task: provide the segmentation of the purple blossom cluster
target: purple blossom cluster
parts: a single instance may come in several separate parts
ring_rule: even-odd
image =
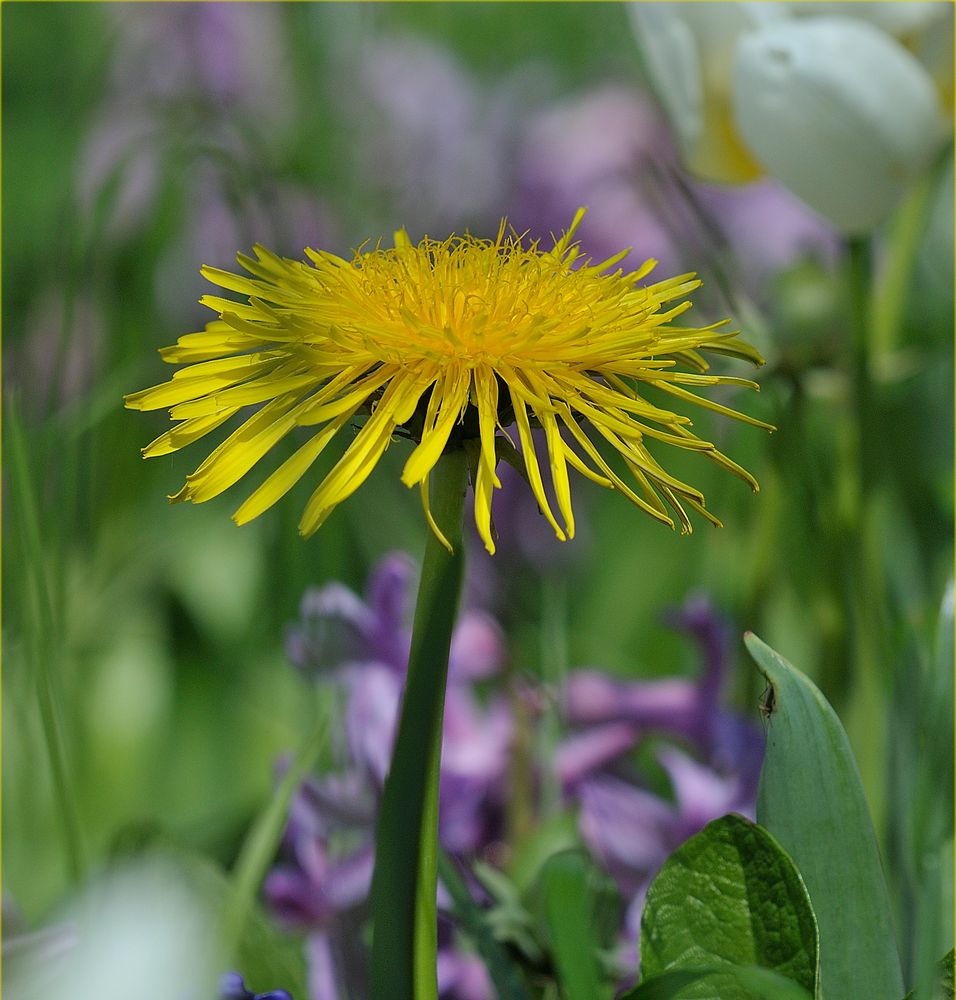
[[[165,232],[154,272],[156,303],[168,325],[184,328],[209,318],[194,302],[209,289],[198,273],[199,262],[227,268],[257,241],[294,256],[311,244],[346,252],[369,233],[406,225],[411,232],[493,231],[503,213],[515,227],[543,238],[565,226],[580,204],[590,208],[579,233],[585,251],[597,258],[631,245],[635,256],[657,258],[663,271],[694,270],[723,279],[717,285],[761,299],[771,277],[804,255],[831,264],[839,246],[831,229],[772,180],[730,188],[700,184],[682,170],[667,123],[644,89],[603,80],[577,92],[560,93],[555,73],[540,61],[528,61],[493,79],[481,79],[444,46],[411,33],[382,30],[335,6],[320,16],[336,84],[304,93],[295,84],[289,22],[275,4],[190,3],[115,5],[105,13],[114,41],[106,75],[107,87],[79,154],[75,183],[77,208],[99,253],[154,236],[170,203],[178,207],[178,219]],[[57,403],[87,390],[108,354],[106,318],[91,290],[75,295],[54,287],[41,290],[29,320],[30,336],[17,365]],[[282,165],[302,159],[296,143],[317,99],[342,131],[331,132],[340,179],[323,192]],[[352,184],[362,195],[342,197]]]
[[[335,159],[363,190],[365,199],[348,206],[347,238],[403,224],[414,232],[494,228],[501,215],[542,238],[566,224],[580,204],[590,208],[579,234],[586,251],[598,259],[629,245],[670,271],[718,266],[756,296],[774,273],[804,254],[831,262],[838,247],[832,229],[772,180],[732,188],[703,184],[683,171],[667,121],[642,87],[606,80],[576,92],[560,93],[554,71],[532,60],[492,79],[481,79],[443,45],[408,32],[385,31],[337,9],[322,16],[338,85],[318,90],[345,130]],[[298,93],[291,72],[291,46],[283,13],[267,4],[185,3],[120,6],[110,14],[116,38],[107,94],[80,158],[79,203],[91,213],[98,197],[111,190],[108,230],[118,238],[142,228],[164,185],[173,177],[186,203],[184,229],[159,266],[158,280],[193,287],[195,257],[220,267],[231,263],[237,248],[264,241],[292,254],[321,239],[328,246],[335,223],[315,193],[290,180],[276,180],[275,166],[294,145],[297,122],[315,96]]]
[[[617,883],[627,905],[619,955],[622,977],[636,971],[640,911],[648,884],[665,857],[709,821],[731,810],[751,815],[763,746],[760,729],[718,704],[728,664],[728,629],[705,600],[696,598],[671,616],[671,623],[696,639],[704,665],[698,680],[618,681],[597,670],[572,671],[560,696],[569,730],[550,760],[535,761],[537,780],[549,769],[561,787],[566,808],[576,813],[581,840]],[[299,621],[287,632],[286,647],[291,661],[309,679],[337,684],[343,700],[342,767],[308,778],[294,799],[278,863],[266,879],[264,894],[271,911],[288,930],[305,935],[311,1000],[334,1000],[347,994],[362,995],[364,955],[362,932],[374,860],[374,825],[396,726],[410,643],[409,611],[416,568],[406,556],[394,553],[381,561],[372,574],[364,599],[338,583],[305,594]],[[439,836],[445,851],[464,859],[480,857],[489,864],[501,855],[508,807],[509,769],[519,724],[532,724],[543,694],[526,688],[507,696],[501,688],[507,651],[501,630],[491,616],[473,607],[464,611],[453,636],[444,722],[440,787]],[[489,1000],[495,995],[481,961],[464,947],[444,913],[439,928],[438,991],[447,1000]],[[674,793],[664,797],[645,788],[631,752],[653,735],[660,739],[656,757]],[[520,717],[513,710],[515,694],[525,702]],[[439,886],[440,910],[448,902]]]
[[[285,927],[306,934],[311,1000],[332,1000],[350,992],[361,992],[362,959],[356,948],[372,874],[374,824],[394,739],[410,644],[409,614],[416,568],[404,554],[387,556],[373,572],[364,601],[339,583],[305,594],[299,623],[288,632],[286,644],[290,659],[306,676],[334,680],[344,696],[344,766],[338,772],[306,780],[294,801],[285,835],[282,862],[269,874],[263,890],[271,909]],[[453,635],[445,707],[440,786],[439,835],[446,851],[472,857],[500,837],[513,719],[501,693],[481,699],[475,686],[495,676],[504,665],[505,645],[499,626],[480,610],[465,611]],[[441,996],[472,1000],[494,995],[479,959],[454,949],[451,924],[440,928],[439,983]]]
[[[566,793],[578,804],[579,832],[593,855],[614,878],[627,905],[620,956],[622,971],[637,972],[640,919],[647,890],[660,865],[678,847],[712,820],[733,811],[753,819],[758,778],[764,751],[764,734],[751,720],[722,706],[719,699],[728,676],[730,629],[705,597],[695,596],[667,616],[670,625],[691,637],[698,646],[702,668],[697,679],[671,678],[649,681],[618,681],[595,669],[571,672],[564,691],[565,718],[580,729],[560,746],[555,761]],[[659,737],[655,756],[670,785],[672,797],[668,799],[643,788],[625,756],[648,737]]]
[[[289,253],[298,253],[305,245],[329,239],[329,215],[313,191],[289,179],[278,179],[273,165],[292,141],[298,102],[290,70],[284,19],[269,4],[190,3],[118,5],[107,13],[116,39],[109,68],[110,86],[81,151],[76,193],[81,208],[93,215],[101,198],[106,198],[105,233],[116,242],[138,235],[148,226],[164,194],[172,193],[180,209],[181,221],[159,261],[156,273],[158,303],[169,310],[169,322],[190,323],[200,318],[193,301],[209,289],[198,273],[198,263],[229,267],[237,251],[259,241]],[[162,293],[169,286],[179,289],[174,297]]]

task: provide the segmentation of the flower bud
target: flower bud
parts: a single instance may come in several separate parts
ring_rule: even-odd
[[[888,35],[864,21],[833,17],[783,22],[754,30],[739,39],[733,82],[733,104],[738,131],[763,167],[846,234],[865,234],[888,215],[913,179],[926,167],[942,136],[942,112],[932,81],[916,58]]]

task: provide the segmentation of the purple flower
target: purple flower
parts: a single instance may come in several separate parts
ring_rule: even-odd
[[[533,234],[544,237],[583,203],[589,207],[578,233],[585,251],[597,261],[608,258],[622,247],[633,246],[640,259],[652,256],[660,261],[662,270],[671,273],[680,266],[680,251],[657,207],[659,179],[677,161],[665,121],[640,91],[617,85],[608,85],[553,106],[530,120],[519,155],[515,203],[510,215],[517,229],[530,228]]]
[[[555,768],[562,786],[566,791],[571,791],[590,774],[605,767],[636,746],[641,734],[640,728],[624,722],[613,722],[601,725],[597,725],[567,738],[556,749]]]
[[[794,195],[771,178],[742,185],[721,185],[692,182],[691,188],[702,210],[715,221],[723,238],[733,250],[737,265],[737,277],[752,294],[760,295],[770,278],[802,258],[812,257],[831,267],[836,263],[841,241],[833,229]]]
[[[338,583],[307,592],[301,604],[301,621],[287,631],[286,648],[292,662],[310,678],[324,674],[341,680],[346,693],[345,728],[349,757],[374,788],[381,789],[389,764],[408,659],[410,636],[409,621],[415,570],[407,555],[393,554],[384,558],[373,571],[364,600]],[[504,782],[513,727],[509,708],[499,697],[482,704],[471,691],[471,683],[492,677],[502,668],[506,654],[500,628],[490,616],[478,610],[465,610],[456,626],[451,643],[443,734],[440,826],[451,850],[474,850],[491,819],[483,815],[487,806],[493,814],[500,795],[495,787]]]
[[[607,775],[594,775],[579,785],[576,796],[580,805],[579,828],[586,843],[627,895],[631,895],[643,887],[672,849],[675,814],[673,807],[657,796],[621,779]]]
[[[509,150],[514,145],[520,119],[516,111],[535,87],[529,79],[515,76],[483,87],[450,52],[413,35],[394,35],[370,39],[363,38],[354,51],[356,74],[351,85],[343,88],[343,109],[355,132],[359,168],[366,186],[386,195],[389,219],[404,221],[411,231],[435,232],[481,225],[490,228],[497,224],[510,179]]]
[[[373,661],[350,668],[344,675],[348,690],[345,724],[348,746],[352,759],[365,773],[377,789],[381,789],[388,769],[397,726],[403,683],[402,678],[383,664]]]
[[[246,988],[243,977],[239,973],[230,972],[223,975],[219,984],[219,1000],[292,1000],[292,996],[285,990],[276,990],[265,993],[254,993]]]
[[[447,946],[440,948],[437,959],[438,997],[458,1000],[495,1000],[496,994],[484,964],[478,956],[461,952]]]
[[[667,619],[698,642],[702,663],[700,678],[639,682],[614,680],[595,670],[573,672],[563,693],[567,718],[577,728],[558,747],[552,764],[567,798],[577,806],[581,838],[619,884],[627,905],[620,956],[626,968],[637,969],[637,930],[645,892],[660,863],[681,843],[715,817],[732,810],[751,814],[762,745],[759,729],[718,704],[728,669],[729,628],[706,600],[693,597]],[[293,801],[280,860],[265,882],[266,899],[283,924],[306,935],[312,1000],[336,1000],[345,992],[363,991],[355,969],[364,968],[365,954],[355,931],[362,923],[372,870],[374,819],[389,762],[408,661],[410,609],[416,571],[407,557],[393,553],[375,566],[363,598],[337,583],[306,593],[300,621],[287,632],[287,649],[302,674],[340,685],[344,701],[346,766],[338,773],[306,780]],[[478,855],[501,839],[515,721],[509,701],[494,692],[481,697],[475,685],[497,675],[506,660],[504,640],[495,619],[475,609],[464,611],[453,636],[445,708],[440,781],[439,834],[443,848],[457,855]],[[481,961],[457,947],[452,925],[442,918],[439,927],[439,992],[443,1000],[488,1000],[495,995]],[[650,733],[671,737],[696,755],[670,744],[657,749],[657,758],[671,792],[664,797],[639,786],[631,772],[630,752]]]
[[[580,669],[571,673],[565,686],[564,697],[566,719],[573,724],[591,725],[612,722],[627,722],[651,729],[661,729],[684,735],[696,728],[699,714],[699,687],[692,682],[674,678],[637,682],[616,680],[597,670]]]
[[[405,554],[395,553],[385,557],[373,571],[364,600],[339,583],[307,591],[302,600],[299,621],[286,631],[286,651],[295,666],[310,677],[337,672],[353,664],[378,663],[399,676],[406,670],[411,633],[408,623],[411,591],[415,575],[414,565]]]
[[[571,673],[564,689],[565,718],[574,725],[592,726],[613,723],[624,723],[669,734],[687,742],[718,768],[745,772],[755,792],[763,748],[763,738],[758,728],[738,714],[720,707],[719,700],[728,669],[729,628],[706,599],[692,595],[683,606],[666,615],[668,623],[692,637],[700,650],[702,670],[698,680],[671,678],[649,681],[625,681],[613,679],[597,670],[578,670]]]
[[[629,86],[609,84],[562,102],[531,119],[519,154],[515,204],[510,216],[516,226],[544,236],[583,203],[590,209],[578,232],[585,250],[598,262],[625,246],[633,246],[636,259],[656,258],[664,272],[701,267],[702,259],[724,267],[729,249],[735,279],[753,295],[760,295],[768,278],[804,255],[814,255],[829,264],[835,259],[839,243],[832,229],[775,182],[767,181],[731,188],[697,182],[683,172],[666,122],[645,93]]]
[[[753,815],[753,797],[738,776],[724,777],[674,748],[659,750],[658,759],[670,779],[675,799],[672,803],[617,777],[605,774],[596,774],[583,779],[575,790],[579,811],[579,829],[584,842],[615,880],[625,900],[624,939],[619,950],[619,962],[630,974],[637,971],[640,918],[647,890],[661,865],[672,852],[709,822],[731,811]]]
[[[619,956],[623,967],[636,971],[640,916],[647,888],[662,863],[682,843],[710,821],[733,810],[752,817],[763,750],[763,736],[753,723],[721,706],[719,700],[728,671],[730,629],[706,599],[694,596],[666,616],[669,623],[697,641],[703,668],[697,680],[671,678],[647,682],[615,680],[595,670],[574,671],[568,679],[563,696],[567,719],[582,728],[558,746],[555,765],[563,787],[579,807],[578,822],[583,840],[616,881],[627,902],[625,936]],[[629,774],[624,757],[649,731],[668,736],[694,750],[699,760],[673,745],[659,748],[656,757],[671,786],[671,798],[663,798],[637,785]]]
[[[330,856],[327,845],[320,838],[301,838],[295,844],[293,863],[273,868],[264,885],[264,893],[274,914],[290,929],[309,929],[325,926],[339,913],[361,904],[367,897],[370,886],[374,859],[370,843],[364,842],[349,854],[334,861]]]
[[[346,766],[340,773],[306,780],[295,795],[284,836],[282,857],[265,881],[264,893],[271,910],[286,927],[306,934],[312,1000],[334,1000],[343,994],[339,986],[349,978],[345,966],[363,967],[365,960],[358,937],[343,930],[343,921],[363,918],[373,865],[374,820],[389,762],[408,661],[411,603],[416,574],[414,565],[404,554],[391,554],[380,561],[371,574],[364,598],[337,583],[307,592],[302,601],[300,621],[286,631],[286,649],[295,666],[308,678],[336,683],[343,694]],[[440,786],[439,834],[445,849],[457,854],[475,853],[500,834],[513,721],[507,702],[499,696],[480,699],[472,686],[497,674],[506,661],[501,629],[489,615],[477,610],[465,610],[453,634],[445,708]],[[456,952],[453,938],[446,935],[440,954],[441,995],[456,1000],[489,1000],[493,995],[479,960]]]

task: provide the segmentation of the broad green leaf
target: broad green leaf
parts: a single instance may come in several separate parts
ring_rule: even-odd
[[[647,980],[624,995],[619,1000],[675,1000],[689,995],[685,991],[688,987],[709,977],[719,977],[723,982],[732,981],[753,995],[770,1000],[812,1000],[811,995],[801,986],[775,972],[755,966],[724,966],[673,969]]]
[[[543,916],[562,995],[567,1000],[598,1000],[611,997],[612,989],[602,973],[598,953],[603,943],[599,928],[607,911],[608,894],[605,880],[581,851],[571,850],[553,855],[542,868],[540,882]]]
[[[646,980],[669,970],[719,965],[760,966],[793,981],[812,993],[815,987],[817,968],[817,928],[806,889],[792,861],[767,831],[737,815],[728,815],[712,822],[670,856],[649,889],[641,924],[641,968]],[[734,1000],[754,995],[738,980],[712,976],[686,988],[686,997]]]
[[[746,644],[773,692],[767,721],[768,743],[758,791],[757,818],[774,835],[798,867],[809,892],[820,932],[820,983],[817,995],[832,1000],[862,996],[870,1000],[898,1000],[904,993],[898,953],[891,922],[890,906],[875,836],[856,764],[845,733],[831,706],[809,680],[753,634],[746,635]]]

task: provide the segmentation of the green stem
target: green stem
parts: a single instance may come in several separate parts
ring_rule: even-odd
[[[881,279],[873,293],[872,340],[875,355],[884,356],[897,349],[903,320],[908,302],[918,255],[927,226],[942,172],[952,160],[953,149],[950,143],[941,154],[936,164],[915,182],[894,218],[886,243],[885,261],[881,270]]]
[[[879,438],[872,383],[871,360],[873,328],[872,243],[863,237],[850,242],[849,286],[853,352],[851,369],[854,439],[850,472],[853,477],[852,516],[848,526],[848,549],[845,561],[852,627],[853,670],[846,723],[856,751],[877,830],[881,829],[885,811],[885,730],[882,708],[885,693],[881,655],[886,635],[883,608],[884,595],[879,577],[878,558],[871,546],[875,509],[873,501],[881,464],[876,449]]]
[[[437,834],[438,792],[443,711],[449,649],[458,606],[463,572],[462,521],[466,476],[465,451],[458,449],[443,454],[433,472],[431,505],[435,520],[454,550],[450,553],[432,533],[426,546],[416,607],[405,694],[390,769],[385,784],[376,837],[376,861],[371,893],[373,928],[370,986],[370,1000],[436,1000],[437,872]]]
[[[852,336],[852,391],[857,441],[859,478],[856,500],[860,500],[868,485],[872,468],[870,460],[870,441],[873,429],[870,422],[872,414],[871,351],[872,326],[871,314],[872,246],[868,238],[856,238],[849,242],[849,289]]]

